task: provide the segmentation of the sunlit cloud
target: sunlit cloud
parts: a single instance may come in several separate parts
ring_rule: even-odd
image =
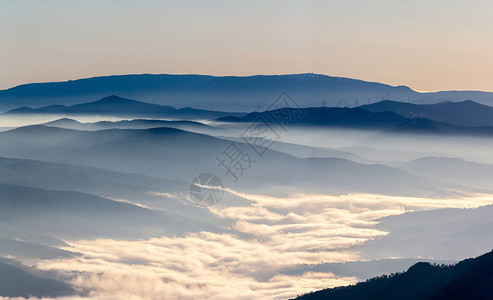
[[[312,290],[355,283],[357,279],[353,277],[339,277],[331,273],[318,273],[308,272],[294,276],[284,274],[281,270],[287,266],[317,264],[321,262],[339,262],[360,260],[363,256],[352,247],[388,233],[374,228],[381,217],[401,214],[408,211],[449,207],[471,208],[493,203],[492,195],[483,195],[467,198],[433,199],[360,194],[336,196],[299,194],[284,198],[240,193],[228,188],[227,192],[235,194],[248,200],[250,205],[226,207],[220,205],[208,208],[217,218],[233,220],[233,228],[238,234],[224,233],[198,232],[179,237],[163,237],[133,241],[125,241],[108,239],[69,241],[72,251],[81,252],[83,256],[74,258],[38,261],[36,266],[42,269],[55,269],[63,271],[79,271],[71,282],[76,288],[89,292],[86,298],[93,299],[233,299],[285,299]]]

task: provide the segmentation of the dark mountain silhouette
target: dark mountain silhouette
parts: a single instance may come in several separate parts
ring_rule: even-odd
[[[349,300],[378,299],[454,299],[493,299],[493,251],[479,257],[462,261],[455,265],[432,265],[428,263],[418,263],[409,268],[406,272],[402,273],[381,276],[350,286],[327,289],[307,294],[296,298],[305,300],[326,299],[345,299]]]
[[[61,128],[79,130],[84,130],[80,128],[85,123],[82,123],[73,119],[67,118],[62,118],[56,120],[44,123],[43,124],[43,125],[57,127]]]
[[[26,298],[30,298],[34,297],[39,298],[51,298],[74,295],[78,293],[70,285],[55,279],[49,278],[49,274],[20,264],[14,261],[8,259],[0,258],[0,297],[17,298],[17,297]]]
[[[165,115],[175,110],[174,108],[167,106],[162,106],[128,99],[115,96],[108,96],[97,101],[69,106],[58,105],[43,107],[36,109],[32,109],[23,107],[9,111],[5,114],[9,115],[18,114],[55,114],[78,115],[104,115],[133,116],[153,116]]]
[[[294,108],[281,108],[264,112],[240,113],[230,113],[215,111],[199,110],[190,108],[178,109],[126,99],[114,96],[110,96],[94,102],[65,107],[58,105],[34,109],[23,108],[12,110],[4,114],[9,116],[16,115],[42,114],[79,115],[104,115],[131,118],[147,117],[151,118],[202,119],[215,119],[221,122],[266,122],[276,125],[327,126],[358,129],[384,129],[399,133],[493,136],[493,126],[461,126],[434,120],[424,117],[424,113],[418,112],[424,107],[436,107],[429,110],[435,113],[437,119],[452,119],[453,122],[471,125],[475,123],[491,123],[487,117],[493,114],[493,108],[469,101],[458,103],[443,103],[432,105],[417,105],[388,101],[375,104],[374,109],[382,112],[374,112],[361,108],[339,108],[315,107],[302,109]],[[47,125],[80,130],[95,130],[109,128],[148,128],[164,126],[206,133],[210,133],[212,128],[197,122],[152,120],[138,120],[114,122],[100,122],[89,125],[82,125],[67,119],[49,122]],[[469,111],[468,118],[458,117],[459,121],[454,121],[454,115],[460,115],[460,111]],[[478,122],[468,121],[478,111],[482,111],[481,117]],[[410,112],[411,118],[404,117],[410,108],[416,112]],[[440,113],[436,113],[438,109],[445,107]],[[397,112],[386,111],[387,107]]]
[[[448,135],[452,135],[457,132],[461,131],[462,127],[460,127],[446,123],[443,123],[424,118],[408,119],[402,123],[384,132],[384,134],[391,133],[425,134]],[[474,133],[474,128],[468,128],[464,131]]]
[[[228,76],[222,77],[202,75],[159,75],[144,74],[140,75],[124,75],[97,77],[60,82],[26,84],[0,91],[0,107],[7,109],[23,106],[38,107],[56,104],[68,105],[82,103],[114,94],[123,97],[141,99],[147,102],[178,107],[186,106],[208,110],[213,105],[218,109],[230,111],[253,111],[259,104],[264,110],[284,91],[289,92],[302,107],[319,106],[322,98],[334,107],[338,101],[352,105],[357,98],[362,103],[369,100],[373,102],[388,99],[401,101],[412,100],[429,103],[434,103],[445,100],[461,101],[466,100],[473,100],[483,103],[492,103],[492,93],[467,92],[444,92],[444,94],[428,93],[420,93],[402,85],[396,87],[379,83],[369,82],[353,79],[314,74],[238,76]]]
[[[183,119],[202,120],[209,120],[224,116],[227,116],[232,114],[236,116],[241,116],[247,114],[242,112],[227,112],[211,110],[199,109],[188,107],[183,107],[185,108],[180,108],[168,114],[169,118]]]
[[[261,112],[253,112],[244,116],[240,117],[231,116],[219,118],[216,120],[226,122],[265,122],[270,124],[289,125],[316,126],[329,126],[349,128],[365,128],[369,129],[380,128],[389,128],[403,123],[408,119],[397,114],[390,112],[373,113],[360,108],[311,107],[303,109],[293,108],[281,108],[273,110]]]
[[[13,115],[45,114],[66,115],[68,116],[73,115],[100,115],[124,117],[159,117],[182,118],[210,119],[228,115],[243,115],[240,113],[228,113],[217,111],[200,110],[191,108],[174,109],[173,107],[154,104],[128,99],[112,95],[93,102],[78,104],[70,106],[58,105],[54,105],[38,108],[22,107],[8,111],[4,115],[12,116]]]
[[[460,136],[483,137],[493,137],[493,126],[472,127],[455,125],[436,121],[425,118],[414,118],[412,119],[408,119],[401,124],[387,129],[379,136],[383,138],[389,133],[400,134],[438,135],[447,136]]]
[[[480,136],[493,136],[493,126],[472,127],[455,125],[436,121],[425,118],[407,118],[396,113],[388,111],[376,112],[368,111],[362,108],[337,108],[315,107],[302,109],[294,108],[282,108],[274,110],[262,112],[254,112],[241,117],[235,116],[230,116],[218,118],[217,121],[238,123],[252,122],[265,123],[280,126],[330,127],[351,129],[382,130],[385,135],[389,133],[455,135]]]
[[[112,95],[93,102],[74,105],[66,108],[65,112],[69,114],[89,114],[94,115],[98,114],[109,115],[115,114],[116,115],[123,115],[127,114],[136,115],[151,115],[155,114],[159,115],[163,115],[174,111],[175,109],[169,106],[164,106],[132,100]]]
[[[323,273],[332,273],[337,276],[346,277],[355,277],[360,281],[365,280],[385,274],[391,273],[402,272],[406,271],[411,266],[419,262],[423,262],[443,264],[453,264],[457,263],[457,260],[442,260],[415,258],[398,258],[394,259],[387,259],[358,261],[350,261],[334,263],[328,263],[324,262],[317,264],[298,264],[282,268],[279,273],[298,276],[302,275],[308,272]]]
[[[361,108],[374,112],[381,112],[390,111],[408,118],[425,118],[444,123],[447,123],[464,126],[473,126],[477,127],[482,126],[493,126],[493,107],[480,104],[472,101],[454,102],[445,102],[434,104],[422,104],[422,105],[392,101],[382,101],[380,102],[368,105],[363,105]]]

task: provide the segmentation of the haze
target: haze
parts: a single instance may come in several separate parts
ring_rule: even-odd
[[[68,0],[24,1],[0,0],[0,295],[0,299],[110,300],[207,299],[213,300],[442,299],[493,299],[493,57],[493,4],[492,0],[372,1],[341,0],[273,1]]]
[[[388,1],[247,1],[117,1],[3,1],[0,10],[0,67],[0,88],[7,88],[29,82],[59,81],[100,75],[138,73],[187,73],[221,75],[279,74],[312,72],[382,82],[394,85],[407,85],[417,90],[493,90],[493,20],[490,13],[493,9],[492,1]]]

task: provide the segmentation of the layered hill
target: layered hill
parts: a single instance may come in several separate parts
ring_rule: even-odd
[[[2,114],[7,116],[26,115],[61,115],[65,116],[82,115],[96,116],[99,115],[119,117],[138,117],[185,118],[206,119],[215,118],[227,115],[243,115],[240,113],[227,113],[218,111],[200,110],[187,107],[187,108],[176,109],[172,107],[154,104],[138,101],[111,95],[96,101],[68,106],[62,105],[51,105],[38,108],[22,107],[10,110]]]
[[[429,119],[422,116],[418,118],[413,116],[411,118],[405,117],[397,112],[388,111],[384,109],[378,112],[371,111],[358,107],[354,108],[320,107],[315,107],[311,108],[282,108],[261,112],[253,112],[243,116],[230,116],[218,118],[216,121],[236,123],[263,123],[271,125],[283,127],[288,126],[321,127],[325,128],[330,127],[336,128],[351,129],[380,130],[385,136],[389,133],[402,134],[427,134],[450,135],[483,136],[493,136],[493,126],[461,126]],[[472,124],[473,116],[469,115]]]
[[[219,167],[218,160],[233,142],[211,136],[184,131],[172,128],[130,129],[116,129],[93,131],[80,131],[35,125],[0,133],[0,156],[48,161],[66,164],[105,168],[113,171],[138,173],[167,178],[188,181],[196,175],[206,171],[225,174],[224,178],[232,179],[224,168]],[[432,182],[391,167],[379,165],[365,165],[338,158],[299,158],[269,149],[261,157],[254,153],[249,144],[244,141],[235,145],[250,152],[251,165],[248,171],[249,176],[244,176],[238,186],[247,187],[254,191],[265,189],[277,188],[285,193],[298,186],[320,192],[341,193],[352,191],[390,193],[399,191],[403,193],[416,191],[427,194],[439,187]]]
[[[78,192],[48,190],[23,186],[0,183],[0,207],[2,215],[9,216],[1,221],[3,230],[13,230],[26,233],[37,234],[48,233],[61,238],[92,238],[97,237],[128,238],[158,236],[168,234],[172,235],[195,231],[205,228],[214,231],[214,228],[199,221],[195,221],[163,211],[152,210],[132,204]]]

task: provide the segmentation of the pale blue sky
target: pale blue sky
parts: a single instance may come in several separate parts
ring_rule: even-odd
[[[233,1],[229,0],[193,1],[109,1],[105,0],[13,1],[0,0],[0,89],[23,83],[66,80],[101,75],[137,73],[187,73],[223,75],[278,74],[311,72],[376,81],[397,85],[404,84],[418,90],[474,89],[493,91],[493,1],[489,0],[422,0],[324,1]]]

